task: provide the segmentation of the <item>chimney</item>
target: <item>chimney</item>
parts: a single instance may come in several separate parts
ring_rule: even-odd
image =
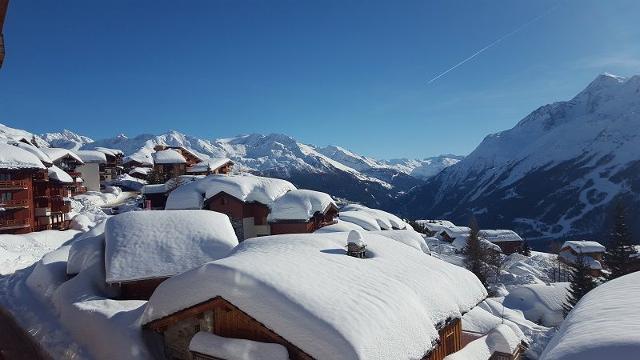
[[[347,240],[347,255],[358,258],[366,258],[366,244],[364,241],[364,237],[361,231],[353,230],[349,232]]]

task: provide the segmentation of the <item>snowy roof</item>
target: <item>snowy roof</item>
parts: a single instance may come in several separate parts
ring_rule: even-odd
[[[373,231],[369,233],[380,235],[389,238],[406,245],[411,247],[426,254],[430,254],[431,252],[426,242],[424,237],[419,233],[412,229],[405,229],[401,230],[395,230]]]
[[[166,185],[167,184],[147,184],[149,185],[144,185],[141,189],[141,193],[144,194],[150,194],[165,193],[168,189]]]
[[[445,357],[445,360],[489,360],[494,352],[501,352],[507,354],[514,354],[520,344],[520,340],[511,328],[504,324],[500,324],[489,332],[488,334],[477,339],[471,342],[459,351]]]
[[[508,294],[504,300],[504,305],[511,308],[521,310],[528,319],[536,319],[546,326],[557,326],[563,321],[563,305],[566,300],[567,294],[567,290],[569,283],[565,282],[560,283],[542,284],[532,284],[517,286],[510,289]]]
[[[602,270],[602,264],[597,260],[589,256],[583,256],[583,261],[588,268],[595,270]],[[576,264],[577,260],[577,256],[572,253],[565,251],[563,251],[558,254],[558,258],[561,258],[570,264]]]
[[[48,168],[48,174],[50,179],[56,180],[62,183],[74,183],[74,181],[72,177],[62,169],[56,166],[57,165],[52,165],[52,166]]]
[[[214,171],[219,168],[227,164],[233,162],[227,158],[210,158],[202,161],[188,168],[187,169],[187,173],[196,173]]]
[[[15,141],[9,140],[7,143],[18,147],[31,153],[37,157],[45,166],[53,165],[53,160],[43,151],[44,150],[30,144],[25,143],[21,141]]]
[[[105,261],[106,279],[107,283],[132,281],[152,278],[172,276],[224,256],[239,242],[227,216],[219,213],[203,210],[191,211],[141,211],[129,212],[114,216],[107,221],[105,233]]]
[[[124,155],[124,154],[121,150],[117,149],[102,147],[94,147],[94,149],[107,155],[113,156]]]
[[[132,154],[127,156],[123,159],[123,163],[126,164],[134,161],[146,166],[152,166],[154,165],[152,153],[153,153],[153,149],[148,148],[144,147]]]
[[[180,186],[171,192],[166,203],[166,209],[202,209],[204,201],[222,192],[224,192],[242,201],[249,202],[256,201],[270,206],[275,200],[289,191],[296,189],[294,185],[287,181],[279,179],[255,176],[250,174],[239,174],[237,175],[211,175],[201,178]]]
[[[470,232],[471,229],[469,227],[459,226],[454,226],[452,227],[447,227],[442,229],[442,231],[447,233],[450,237],[455,238],[461,236],[468,236]]]
[[[493,243],[504,242],[510,242],[514,241],[518,242],[522,242],[523,240],[518,234],[511,230],[499,229],[501,230],[480,230],[478,234],[480,238],[481,237]]]
[[[161,150],[156,152],[152,154],[153,158],[155,164],[182,164],[186,163],[186,160],[181,153],[175,150],[171,149]]]
[[[358,259],[345,255],[348,233],[279,235],[246,240],[239,244],[229,256],[167,280],[158,287],[150,299],[141,320],[145,324],[216,297],[221,296],[316,359],[413,359],[423,357],[433,346],[438,338],[438,325],[471,309],[487,295],[486,290],[475,276],[467,270],[432,257],[379,235],[362,232],[370,258]]]
[[[82,159],[75,153],[70,150],[62,148],[43,148],[41,149],[52,161],[56,161],[64,157],[70,157],[80,163],[83,163]]]
[[[235,338],[226,338],[207,332],[201,331],[194,335],[189,344],[189,350],[202,354],[211,356],[219,359],[236,360],[288,360],[289,358],[287,349],[282,345],[274,343],[267,343]]]
[[[271,206],[271,211],[268,217],[268,221],[295,220],[301,220],[306,221],[313,217],[317,212],[324,213],[330,206],[337,207],[331,196],[325,193],[311,190],[295,189],[288,192],[275,200]]]
[[[38,157],[32,153],[17,146],[10,145],[6,143],[0,143],[0,169],[45,169],[45,167]]]
[[[82,161],[86,163],[105,163],[107,162],[106,155],[102,152],[95,150],[76,150],[75,152]]]
[[[567,241],[562,245],[562,249],[569,248],[578,253],[588,254],[589,253],[602,253],[606,251],[605,246],[595,241]]]
[[[640,313],[637,309],[640,292],[640,272],[635,272],[602,284],[585,295],[575,306],[563,322],[541,356],[540,360],[599,360],[604,358],[613,359],[634,359],[640,351]]]
[[[416,220],[415,222],[420,225],[425,227],[426,228],[430,231],[438,232],[444,228],[454,227],[455,226],[452,222],[445,220]]]
[[[342,232],[347,232],[353,230],[364,230],[362,227],[356,224],[339,219],[337,219],[337,222],[333,224],[322,227],[316,230],[315,233],[321,233]]]
[[[154,169],[147,167],[135,167],[129,171],[129,173],[130,175],[135,174],[147,175]]]
[[[398,217],[390,213],[377,209],[373,209],[362,205],[356,204],[349,204],[341,207],[341,212],[352,211],[359,211],[365,213],[372,218],[376,220],[381,229],[385,230],[390,229],[404,229],[409,225]]]
[[[363,228],[364,230],[373,231],[382,230],[377,220],[371,216],[367,213],[359,211],[341,211],[339,214],[339,218],[343,221],[355,224]]]

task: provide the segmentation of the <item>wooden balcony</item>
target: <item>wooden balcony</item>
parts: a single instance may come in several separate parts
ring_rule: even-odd
[[[28,200],[23,200],[11,199],[13,200],[1,201],[0,199],[0,207],[5,208],[28,208],[30,204]]]
[[[33,175],[33,180],[36,181],[48,181],[49,179],[48,173],[44,171],[39,171]]]
[[[20,180],[7,180],[5,181],[0,181],[0,189],[3,190],[13,190],[28,189],[29,186],[28,181]]]
[[[29,219],[0,219],[0,230],[5,230],[16,229],[23,228],[31,226],[30,225]]]

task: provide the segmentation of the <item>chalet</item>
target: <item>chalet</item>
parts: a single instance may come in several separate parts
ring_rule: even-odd
[[[190,175],[182,175],[171,179],[166,182],[161,184],[149,184],[145,185],[141,188],[141,192],[144,202],[144,208],[148,209],[159,210],[165,209],[166,202],[170,192],[182,185],[197,180],[204,178],[202,176]]]
[[[543,360],[587,360],[608,358],[613,359],[636,359],[640,351],[640,337],[638,333],[640,321],[640,313],[637,309],[640,292],[640,272],[635,272],[616,279],[603,283],[585,295],[574,307],[559,327],[539,358]]]
[[[268,220],[271,234],[308,233],[313,232],[324,226],[333,224],[335,222],[334,218],[338,215],[338,210],[337,206],[333,200],[328,194],[316,191],[296,189],[288,192],[275,200],[271,206],[271,210],[268,216]]]
[[[287,349],[289,359],[421,359],[439,360],[461,348],[461,316],[485,298],[487,293],[477,278],[468,271],[422,253],[379,235],[363,232],[355,236],[351,233],[277,235],[243,242],[226,257],[167,280],[157,288],[147,304],[141,320],[144,328],[162,334],[167,358],[190,359],[193,339],[198,332],[206,332],[231,342],[241,339],[262,343],[275,343]],[[348,239],[357,237],[359,246],[366,247],[365,257],[348,256],[346,250]]]
[[[469,227],[459,226],[452,226],[448,227],[442,229],[438,235],[438,239],[439,238],[444,241],[451,242],[461,237],[468,238],[469,234],[471,230]]]
[[[517,252],[521,251],[524,243],[523,239],[516,233],[511,230],[479,230],[478,236],[494,244],[499,246],[503,253],[508,255]]]
[[[233,166],[233,162],[226,158],[210,158],[190,166],[186,169],[186,173],[192,175],[201,175],[222,174],[226,174],[231,172]]]
[[[189,211],[145,211],[129,212],[117,215],[108,220],[105,227],[105,262],[106,284],[119,290],[121,299],[148,299],[155,288],[167,278],[199,266],[227,255],[238,242],[227,216],[214,212],[199,210]]]
[[[44,148],[39,149],[46,154],[52,160],[54,165],[63,170],[73,179],[73,183],[70,185],[70,189],[73,196],[79,194],[86,192],[86,188],[83,184],[82,174],[77,169],[77,167],[83,165],[84,163],[80,157],[70,150],[61,148]]]
[[[34,230],[37,231],[54,229],[61,230],[67,229],[71,220],[70,216],[71,208],[70,201],[68,200],[71,196],[71,189],[74,185],[74,181],[72,177],[54,164],[47,169],[47,173],[34,177],[34,201],[35,215]]]
[[[491,330],[486,334],[482,335],[465,345],[463,349],[446,357],[445,360],[466,360],[470,359],[479,360],[517,360],[524,359],[524,354],[525,346],[519,338],[509,326],[504,324],[500,324]]]
[[[297,189],[292,184],[284,180],[272,178],[260,177],[248,174],[238,175],[211,175],[178,187],[169,194],[165,208],[177,210],[184,209],[207,209],[223,213],[228,215],[239,239],[243,240],[252,237],[270,235],[271,231],[267,218],[270,212],[270,207],[275,200],[289,191]]]
[[[123,166],[126,171],[130,171],[134,168],[153,168],[154,162],[153,163],[152,151],[144,148],[137,152],[128,156],[123,159]]]
[[[0,142],[0,233],[27,233],[33,231],[35,225],[34,216],[34,209],[33,182],[35,178],[46,176],[47,170],[38,157],[30,152],[13,145]]]
[[[183,155],[180,152],[172,149],[158,151],[152,154],[154,162],[154,172],[158,174],[161,178],[165,182],[172,178],[186,174],[187,161]]]
[[[106,162],[100,164],[100,182],[114,180],[117,176],[123,173],[123,159],[124,155],[121,150],[102,147],[95,147],[94,150],[101,152],[106,156]]]
[[[561,248],[558,254],[558,259],[562,262],[570,266],[575,264],[578,256],[582,255],[584,263],[590,268],[592,276],[600,276],[602,271],[602,263],[605,251],[606,251],[605,247],[601,244],[595,241],[566,241]]]
[[[101,180],[104,176],[100,173],[107,161],[106,155],[100,151],[92,150],[78,150],[74,152],[85,163],[76,167],[76,171],[80,173],[84,184],[87,190],[94,191],[99,191]]]
[[[134,167],[129,170],[128,174],[133,177],[143,180],[147,180],[149,173],[154,169],[147,167]]]
[[[416,223],[424,228],[427,236],[434,237],[441,233],[445,228],[448,228],[456,226],[452,222],[445,220],[415,220]]]
[[[201,155],[196,153],[193,151],[182,146],[157,145],[153,148],[157,152],[170,149],[176,151],[181,154],[184,158],[188,167],[192,166],[205,160],[205,157]]]

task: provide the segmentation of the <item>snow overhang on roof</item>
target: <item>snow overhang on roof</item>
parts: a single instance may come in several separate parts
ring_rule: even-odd
[[[0,169],[46,169],[41,160],[34,154],[20,147],[4,143],[0,143]]]
[[[42,148],[41,151],[48,155],[51,160],[56,161],[65,157],[71,158],[80,164],[84,163],[83,161],[77,154],[70,150],[62,148]]]
[[[171,149],[161,150],[156,152],[152,154],[153,158],[154,164],[185,164],[186,160],[183,155],[179,152],[175,150]]]
[[[76,150],[75,152],[82,161],[86,163],[99,163],[103,164],[107,163],[107,159],[105,154],[102,152],[95,150]]]
[[[595,241],[567,241],[563,244],[562,249],[569,248],[578,253],[588,254],[589,253],[602,253],[606,251],[605,246]]]
[[[231,160],[227,158],[209,158],[198,163],[188,168],[187,169],[187,173],[192,173],[211,172],[216,170],[228,164],[234,164]]]
[[[310,219],[317,213],[324,213],[331,208],[337,209],[337,206],[331,197],[326,193],[310,190],[296,189],[288,192],[275,200],[271,206],[271,211],[268,217],[268,221],[273,222],[291,220],[297,220],[306,221]]]
[[[348,233],[280,235],[248,240],[241,243],[226,257],[167,280],[158,287],[147,304],[141,322],[151,327],[153,322],[219,296],[236,306],[314,358],[335,360],[362,358],[403,359],[421,358],[431,350],[439,337],[438,326],[450,319],[457,318],[474,307],[487,296],[486,290],[475,276],[466,269],[450,264],[380,235],[363,232],[364,241],[371,256],[365,259],[356,259],[345,255]]]

